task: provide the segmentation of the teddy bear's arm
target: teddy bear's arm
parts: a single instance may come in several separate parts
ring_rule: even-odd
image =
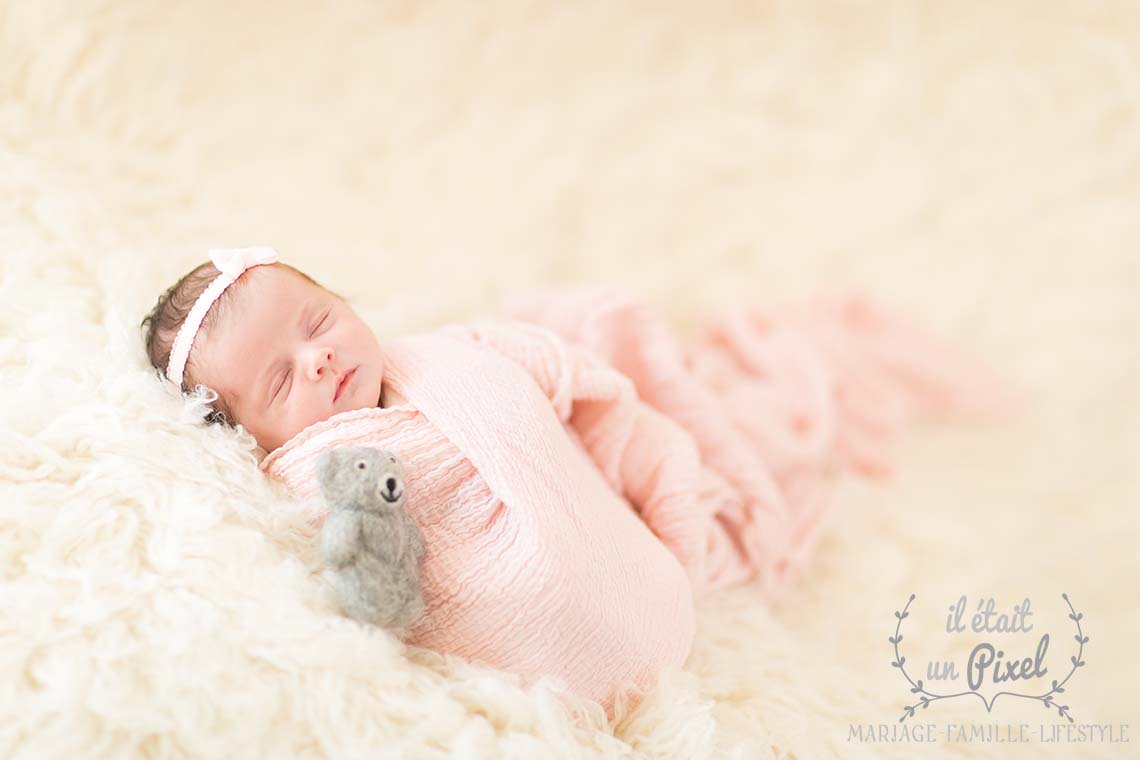
[[[410,524],[410,540],[415,558],[417,563],[422,561],[425,554],[425,549],[423,543],[422,534],[417,525],[409,519]]]
[[[361,549],[361,515],[358,511],[348,512],[333,512],[328,517],[322,530],[321,548],[323,561],[332,568],[339,568],[351,561]]]

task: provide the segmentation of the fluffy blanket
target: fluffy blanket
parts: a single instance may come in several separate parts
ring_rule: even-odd
[[[538,3],[186,3],[14,0],[0,3],[0,385],[8,392],[0,414],[0,757],[144,757],[1129,757],[1136,743],[852,742],[850,725],[893,725],[914,696],[891,663],[895,613],[916,593],[909,620],[940,620],[945,602],[966,594],[1054,607],[1065,591],[1084,614],[1086,666],[1066,685],[1065,702],[1079,723],[1135,723],[1137,606],[1129,602],[1140,569],[1135,452],[1140,449],[1140,315],[1136,307],[1140,205],[1137,30],[1133,3]],[[693,650],[635,709],[608,721],[599,707],[416,647],[343,618],[322,591],[312,528],[263,472],[250,437],[201,425],[202,404],[168,397],[145,361],[137,324],[160,292],[217,246],[268,244],[353,303],[384,340],[492,313],[508,290],[602,281],[638,293],[688,338],[720,307],[794,303],[822,288],[856,286],[972,350],[1025,391],[1025,412],[1003,424],[915,426],[896,440],[893,479],[839,478],[828,525],[799,581],[777,601],[747,583],[696,598]],[[938,724],[1067,724],[1051,710],[1002,700],[989,713],[975,701],[944,700],[919,714]]]

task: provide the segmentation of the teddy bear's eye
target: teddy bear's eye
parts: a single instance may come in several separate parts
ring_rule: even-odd
[[[397,460],[393,457],[389,457],[389,461],[392,463],[395,463],[396,461]]]
[[[366,469],[366,463],[363,461],[358,461],[357,466],[358,469],[362,470]]]

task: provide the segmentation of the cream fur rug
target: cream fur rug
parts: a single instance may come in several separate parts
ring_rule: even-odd
[[[1062,696],[1080,723],[1136,725],[1140,414],[1140,15],[1134,3],[610,3],[178,3],[12,0],[0,3],[0,384],[5,389],[0,458],[0,757],[125,757],[1136,757],[1132,744],[864,743],[849,740],[850,724],[895,724],[911,694],[891,662],[895,612],[916,592],[914,618],[939,626],[947,600],[993,596],[1003,610],[1028,596],[1044,617],[1066,591],[1084,617],[1087,662]],[[684,672],[670,673],[641,708],[610,727],[588,703],[567,711],[546,688],[523,691],[497,672],[431,656],[340,617],[317,583],[315,543],[257,471],[249,438],[195,425],[196,410],[165,394],[146,364],[137,324],[161,291],[217,246],[275,245],[285,258],[352,300],[381,337],[487,313],[511,287],[607,281],[637,290],[686,334],[723,303],[784,303],[829,286],[858,286],[970,348],[1026,390],[1027,413],[1005,424],[914,427],[898,444],[899,478],[883,487],[845,480],[835,518],[809,574],[794,593],[770,606],[748,587],[701,599],[699,638]],[[934,705],[912,722],[1064,724],[1037,702],[957,700]],[[1053,647],[1073,642],[1058,622]]]

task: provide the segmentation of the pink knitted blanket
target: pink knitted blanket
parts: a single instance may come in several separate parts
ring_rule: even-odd
[[[830,505],[828,489],[843,468],[876,478],[889,474],[887,443],[914,412],[991,414],[1009,408],[1006,394],[982,366],[858,296],[824,298],[778,315],[753,307],[722,315],[687,349],[644,304],[624,292],[603,288],[532,292],[513,299],[504,318],[448,326],[386,343],[386,379],[407,401],[397,406],[346,412],[310,426],[264,459],[262,469],[303,499],[319,498],[313,467],[318,454],[333,445],[373,445],[399,454],[409,474],[407,507],[424,534],[426,552],[421,572],[426,612],[407,632],[407,642],[514,672],[526,682],[551,675],[612,711],[618,691],[637,701],[663,667],[684,665],[694,633],[692,595],[755,579],[768,594],[787,589],[810,558]]]

